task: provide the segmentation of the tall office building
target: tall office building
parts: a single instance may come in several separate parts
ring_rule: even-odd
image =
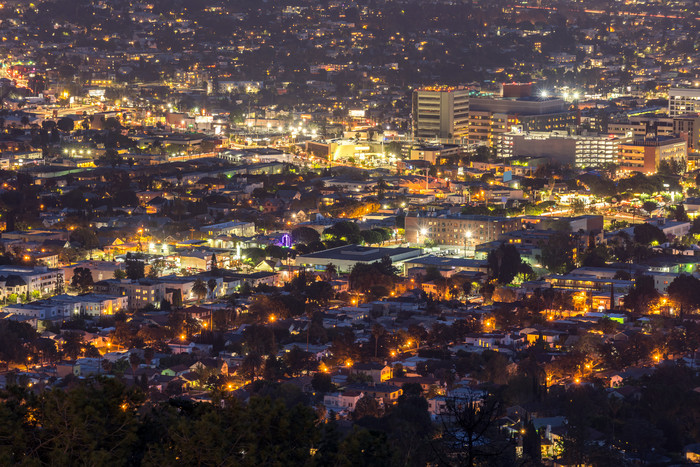
[[[414,91],[413,96],[412,114],[413,122],[413,132],[415,137],[424,138],[433,138],[452,139],[466,136],[468,129],[469,103],[469,90],[462,87],[426,87]]]
[[[669,116],[672,117],[682,116],[687,114],[700,112],[700,88],[676,88],[669,90]]]

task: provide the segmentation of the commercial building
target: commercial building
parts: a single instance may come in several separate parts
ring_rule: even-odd
[[[401,267],[404,262],[410,259],[415,258],[421,255],[421,249],[417,248],[400,248],[368,247],[357,245],[348,245],[303,255],[300,255],[295,258],[295,265],[300,266],[313,268],[317,270],[322,270],[330,264],[334,264],[339,272],[349,272],[356,263],[372,263],[380,261],[385,257],[390,258],[395,266]]]
[[[547,157],[553,162],[582,168],[589,167],[601,166],[607,163],[617,163],[620,145],[624,143],[629,143],[633,141],[632,136],[620,136],[591,134],[577,135],[571,135],[564,131],[541,132],[531,132],[511,131],[500,136],[497,140],[496,147],[498,156],[503,158],[520,157]]]
[[[562,99],[547,99],[527,98],[513,99],[482,97],[474,97],[469,100],[469,127],[468,138],[470,142],[494,143],[499,135],[509,132],[515,127],[520,127],[522,131],[541,131],[564,130],[576,123],[576,117],[574,113],[568,110],[567,105]]]
[[[626,122],[612,122],[608,124],[607,132],[612,135],[621,136],[627,136],[631,135],[636,138],[642,138],[662,136],[673,136],[674,132],[674,119],[669,117],[660,117],[652,115],[641,115],[629,117]]]
[[[691,113],[696,113],[700,112],[700,88],[693,89],[689,88],[677,88],[669,90],[669,116],[672,117],[682,116]]]
[[[436,138],[449,139],[465,137],[468,130],[469,108],[469,90],[462,87],[428,87],[414,90],[412,107],[413,129],[414,136],[420,138]]]
[[[697,114],[689,114],[679,117],[673,118],[673,130],[674,134],[687,141],[689,150],[694,151],[700,151],[700,114],[696,113]]]
[[[496,240],[503,234],[519,229],[521,225],[520,219],[503,217],[479,215],[458,215],[438,214],[434,215],[411,212],[405,218],[405,233],[406,239],[409,243],[420,244],[428,240],[440,245],[445,245],[472,248],[479,244]]]
[[[458,145],[429,145],[421,144],[419,145],[414,145],[409,151],[409,160],[421,160],[426,161],[434,165],[438,159],[448,157],[462,155],[462,147]]]
[[[657,137],[650,139],[642,139],[620,145],[619,163],[621,172],[639,172],[647,174],[652,174],[656,173],[661,162],[674,160],[682,164],[686,164],[688,143],[680,138]]]

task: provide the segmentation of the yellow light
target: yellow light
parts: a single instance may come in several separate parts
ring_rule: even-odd
[[[269,316],[269,322],[271,322],[271,323],[276,321],[276,318],[274,314],[273,314]]]
[[[352,365],[352,360],[347,360],[345,364],[346,364],[347,367],[351,367]]]
[[[575,383],[578,384],[580,383],[580,378],[576,377],[574,380]]]
[[[186,335],[185,334],[181,334],[180,337],[180,339],[184,341],[186,339]]]

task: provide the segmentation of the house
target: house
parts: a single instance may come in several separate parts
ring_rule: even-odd
[[[364,395],[363,391],[355,390],[347,390],[343,392],[328,393],[324,397],[324,404],[328,409],[336,411],[347,411],[349,412],[354,411],[356,404]]]
[[[363,392],[363,393],[383,402],[386,405],[395,403],[403,393],[403,390],[399,387],[389,384],[380,384],[372,383],[368,385],[362,384],[356,384],[348,385],[347,388]]]
[[[392,369],[389,365],[385,365],[376,363],[357,363],[349,370],[354,374],[363,374],[371,377],[374,383],[381,383],[390,379],[392,375]]]

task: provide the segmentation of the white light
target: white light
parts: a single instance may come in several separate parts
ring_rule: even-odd
[[[579,98],[579,94],[578,92],[574,92],[573,94],[573,98],[574,100],[578,100]]]
[[[420,234],[424,236],[427,235],[428,231],[428,229],[424,227],[420,229]]]
[[[549,95],[547,91],[546,90],[542,90],[540,94],[542,98],[547,98]]]

